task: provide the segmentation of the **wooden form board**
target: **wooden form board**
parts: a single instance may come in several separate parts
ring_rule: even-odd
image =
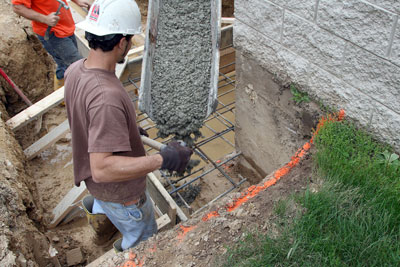
[[[84,19],[86,16],[88,12],[87,10],[82,8],[74,2],[72,1],[68,1],[68,5],[69,5],[71,9],[71,14],[72,12],[75,23],[77,23]],[[77,15],[73,14],[75,13],[79,14]],[[79,18],[80,16],[80,20]]]
[[[165,200],[160,192],[151,179],[147,179],[147,189],[152,198],[157,209],[159,209],[161,213],[169,215],[167,216],[171,219],[172,225],[176,225],[176,208],[172,208]]]
[[[70,190],[52,211],[53,219],[48,226],[50,229],[55,227],[63,220],[66,215],[74,209],[79,202],[88,192],[84,183],[81,183],[79,187],[75,186]]]
[[[235,50],[232,46],[221,51],[220,56],[220,72],[224,74],[230,73],[231,72],[235,70],[235,64],[231,64],[229,63],[235,62]]]
[[[152,172],[147,175],[148,178],[157,190],[161,195],[163,197],[158,196],[157,195],[158,199],[164,199],[168,205],[168,206],[176,210],[176,213],[180,220],[184,222],[188,220],[187,216],[185,214],[172,198],[168,192],[166,190],[153,172]]]
[[[10,128],[11,130],[15,131],[19,129],[23,126],[35,119],[49,110],[62,102],[64,98],[64,87],[62,87],[56,91],[30,106],[26,109],[22,111],[7,121],[6,123]]]
[[[220,49],[224,49],[233,45],[233,25],[228,25],[230,26],[223,27],[221,30],[221,36]]]
[[[221,23],[224,24],[233,24],[235,20],[235,18],[231,17],[221,17]]]
[[[44,150],[48,148],[66,135],[69,130],[69,127],[68,120],[66,120],[63,122],[51,131],[37,141],[33,144],[24,150],[24,153],[27,159],[30,160],[37,156],[40,153]]]

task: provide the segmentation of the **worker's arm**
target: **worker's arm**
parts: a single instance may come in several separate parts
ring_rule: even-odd
[[[114,182],[121,182],[143,177],[148,173],[160,168],[161,168],[163,161],[161,154],[150,155],[152,156],[134,157],[118,156],[111,153],[90,153],[90,166],[93,180],[97,183]]]
[[[35,11],[33,9],[29,8],[22,4],[18,4],[20,5],[13,5],[13,10],[15,13],[28,19],[43,23],[53,27],[57,24],[60,18],[59,16],[55,15],[55,12],[50,13],[49,15],[45,15]]]
[[[163,169],[180,173],[184,171],[188,163],[193,152],[190,148],[182,146],[176,141],[172,141],[162,148],[159,154],[149,156],[137,157],[129,157],[113,155],[111,152],[101,153],[90,153],[90,164],[93,181],[97,183],[114,182],[122,182],[142,177],[148,173],[157,169]]]
[[[92,1],[88,0],[71,0],[74,2],[79,6],[83,8],[87,8],[85,9],[89,10],[91,5]]]

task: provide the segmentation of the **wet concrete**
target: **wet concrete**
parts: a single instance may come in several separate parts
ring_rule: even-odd
[[[160,8],[158,31],[154,60],[154,67],[151,81],[153,116],[161,137],[165,137],[172,134],[177,138],[190,143],[190,136],[195,139],[201,135],[199,131],[207,115],[207,106],[210,87],[212,56],[211,27],[211,5],[209,1],[199,0],[190,1],[172,0],[166,0]]]

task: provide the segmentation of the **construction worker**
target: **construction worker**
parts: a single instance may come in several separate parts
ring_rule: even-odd
[[[136,122],[136,115],[134,106],[127,92],[115,74],[116,63],[123,63],[124,59],[131,47],[133,35],[141,33],[141,18],[139,9],[134,0],[96,0],[92,5],[85,20],[76,26],[85,30],[85,37],[88,41],[90,49],[87,59],[80,60],[72,64],[65,73],[65,100],[72,137],[72,145],[75,183],[78,187],[83,180],[94,199],[93,205],[98,205],[124,237],[113,244],[117,250],[125,250],[152,236],[157,230],[152,204],[146,194],[146,174],[157,169],[182,172],[186,167],[192,154],[192,150],[181,145],[177,142],[170,142],[160,153],[147,156],[144,149]]]
[[[52,57],[57,64],[54,80],[54,88],[55,90],[62,86],[64,81],[64,73],[68,66],[77,60],[82,58],[78,50],[75,35],[74,37],[75,25],[70,9],[67,10],[63,5],[68,6],[67,1],[65,0],[12,0],[13,8],[15,13],[32,21],[32,28],[45,49]],[[90,0],[72,0],[78,5],[84,8],[90,8]],[[50,33],[47,40],[45,40],[45,35],[46,31],[49,26],[51,27]],[[56,12],[61,5],[58,16]]]

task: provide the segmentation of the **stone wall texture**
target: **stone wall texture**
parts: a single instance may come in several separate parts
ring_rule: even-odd
[[[267,71],[273,75],[275,81],[284,86],[294,82],[301,91],[305,91],[315,99],[332,108],[345,110],[348,117],[370,132],[379,140],[391,144],[398,152],[400,149],[400,0],[290,0],[286,1],[270,0],[235,0],[234,45],[239,53],[254,59]]]

